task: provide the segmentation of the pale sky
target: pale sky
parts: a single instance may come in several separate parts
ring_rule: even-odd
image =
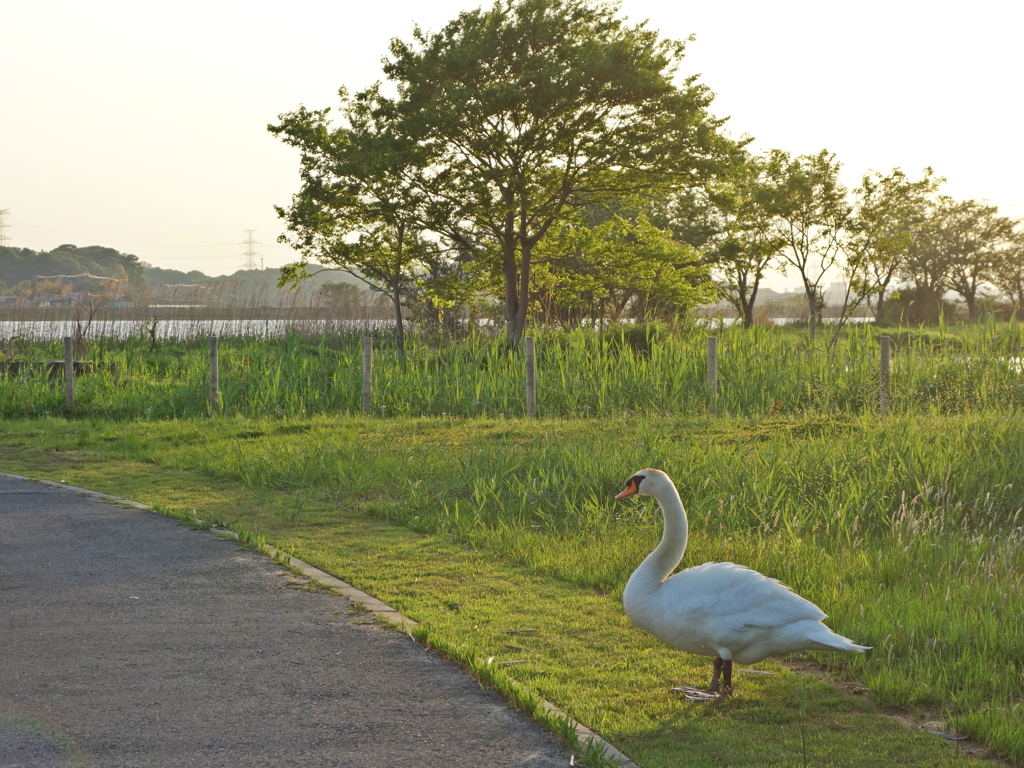
[[[284,229],[272,206],[286,204],[298,187],[298,154],[265,131],[281,112],[336,105],[339,85],[356,91],[381,78],[380,63],[391,37],[409,38],[414,23],[436,30],[461,10],[478,6],[471,0],[267,3],[183,0],[160,4],[129,1],[5,0],[0,7],[0,210],[7,209],[9,244],[47,250],[63,243],[109,245],[161,267],[228,275],[243,265],[245,229],[253,229],[266,267],[292,262],[296,255],[275,240]],[[756,151],[776,147],[798,154],[830,149],[844,164],[845,182],[855,186],[864,172],[901,167],[915,179],[927,164],[949,180],[945,190],[957,198],[987,198],[1009,215],[1024,217],[1024,148],[1021,143],[1024,5],[990,0],[951,4],[882,0],[841,3],[799,0],[682,3],[651,0],[622,0],[622,13],[676,39],[696,34],[679,75],[697,74],[717,94],[712,111],[729,119],[730,133],[754,135]]]

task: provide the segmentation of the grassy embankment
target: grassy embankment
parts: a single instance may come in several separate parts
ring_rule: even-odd
[[[1018,706],[1024,669],[1021,527],[1022,486],[1005,483],[1024,466],[1024,421],[1018,416],[979,414],[962,416],[762,420],[612,419],[530,423],[519,421],[313,419],[144,422],[133,424],[48,419],[7,425],[0,467],[134,497],[171,511],[243,526],[396,606],[424,624],[432,641],[464,646],[466,654],[524,663],[507,668],[520,681],[596,729],[648,768],[676,765],[682,749],[695,765],[799,765],[799,683],[783,666],[765,662],[773,677],[740,676],[734,700],[711,707],[684,703],[666,693],[671,685],[707,682],[708,660],[674,652],[630,626],[620,607],[621,590],[630,571],[657,542],[660,523],[654,503],[612,503],[611,497],[635,469],[658,464],[674,474],[690,510],[694,535],[684,564],[733,559],[777,577],[825,608],[834,629],[876,649],[867,656],[814,655],[837,677],[860,681],[878,702],[948,722],[942,727],[978,737],[994,750],[1024,764],[1024,715]],[[865,701],[813,683],[807,723],[811,764],[846,766],[893,764],[932,766],[955,760],[952,745],[938,738],[902,730]]]
[[[5,424],[0,467],[135,498],[169,512],[240,525],[361,587],[423,622],[429,640],[471,658],[526,662],[504,668],[651,768],[677,764],[682,749],[694,765],[799,765],[800,726],[808,726],[810,762],[831,765],[940,765],[957,758],[946,741],[900,729],[867,702],[812,682],[807,723],[800,721],[799,686],[787,669],[766,661],[774,677],[740,676],[735,699],[709,707],[686,704],[664,692],[672,685],[706,682],[708,661],[672,651],[630,626],[621,609],[621,590],[630,572],[656,542],[661,521],[653,504],[612,504],[611,497],[635,470],[654,464],[674,474],[690,511],[694,539],[684,564],[733,559],[779,578],[826,609],[836,630],[876,649],[865,657],[818,656],[836,676],[858,681],[879,703],[936,718],[1024,766],[1024,713],[1019,706],[1024,666],[1020,507],[1024,504],[1024,387],[1019,370],[1021,328],[985,326],[966,332],[894,332],[893,416],[873,416],[877,397],[877,330],[853,329],[830,354],[789,329],[721,332],[719,412],[735,416],[711,420],[681,415],[705,410],[703,335],[548,336],[539,342],[542,414],[604,417],[533,422],[503,418],[522,412],[521,361],[484,340],[439,352],[416,346],[404,368],[382,353],[376,361],[378,413],[433,414],[435,418],[378,419],[313,417],[316,412],[358,410],[358,346],[333,340],[223,343],[222,388],[228,419],[157,420],[205,413],[205,358],[201,343],[166,345],[153,356],[129,345],[93,350],[97,360],[120,356],[120,382],[104,373],[81,379],[78,420],[47,418]],[[0,381],[0,412],[21,417],[61,410],[62,390],[37,378]],[[486,421],[439,414],[499,416]],[[84,413],[122,419],[90,422]]]

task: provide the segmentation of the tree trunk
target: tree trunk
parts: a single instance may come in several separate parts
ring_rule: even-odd
[[[744,295],[743,304],[744,302],[743,315],[743,327],[748,329],[752,327],[754,323],[753,316],[756,299],[759,287],[759,277],[756,277],[750,291],[749,298]]]
[[[875,320],[876,324],[882,323],[883,319],[884,288],[879,293],[877,297],[877,302],[875,310]]]
[[[517,331],[517,320],[519,307],[518,274],[514,242],[506,241],[503,245],[503,275],[505,287],[505,315],[507,340],[510,345],[518,345],[520,335]]]
[[[403,261],[405,222],[400,220],[397,230],[396,256],[394,270],[392,274],[392,299],[394,307],[396,322],[396,346],[400,363],[404,363],[404,326],[402,316],[400,286]]]
[[[525,333],[527,321],[527,313],[529,301],[530,262],[531,258],[532,244],[524,240],[520,240],[521,256],[518,273],[518,295],[514,313],[510,307],[506,306],[506,317],[511,319],[508,329],[508,341],[510,345],[519,346]],[[517,286],[515,264],[513,255],[512,283],[513,291]],[[506,271],[506,296],[508,296],[509,288],[509,276]]]
[[[969,320],[976,320],[978,311],[977,308],[977,302],[975,292],[969,292],[964,294],[964,298],[967,305]]]
[[[848,313],[852,312],[860,303],[861,299],[857,299],[851,308],[851,285],[847,282],[847,288],[840,314],[838,321],[835,325],[834,332],[828,345],[830,351],[834,349],[848,320]]]
[[[392,280],[392,298],[395,314],[396,327],[395,325],[396,345],[399,361],[404,363],[404,326],[402,314],[400,287],[400,274],[394,273]]]
[[[816,316],[815,295],[813,290],[805,281],[805,292],[808,303],[809,311],[809,330],[810,340],[813,341],[815,334]]]

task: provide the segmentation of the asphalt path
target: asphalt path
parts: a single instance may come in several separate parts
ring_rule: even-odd
[[[51,486],[0,477],[0,764],[3,768],[244,766],[482,768],[568,766],[569,750],[527,716],[508,708],[503,699],[401,633],[364,620],[343,597],[289,586],[290,574],[273,561],[207,532],[195,531],[157,513],[124,507]]]

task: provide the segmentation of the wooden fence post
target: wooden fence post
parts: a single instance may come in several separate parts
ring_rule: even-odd
[[[365,415],[370,415],[372,404],[372,337],[363,337],[362,341],[363,351],[363,379],[362,402],[363,411]]]
[[[217,336],[210,336],[210,343],[210,408],[211,416],[216,416],[220,413],[219,390],[219,340]]]
[[[888,409],[890,402],[889,384],[890,372],[890,336],[884,335],[880,337],[880,413],[884,414]]]
[[[709,336],[707,346],[707,380],[709,403],[709,411],[711,415],[717,415],[717,373],[718,351],[718,340],[716,336]]]
[[[67,411],[74,410],[74,362],[72,338],[66,335],[63,340],[64,344],[64,373],[65,383],[66,405]]]
[[[535,346],[533,337],[526,337],[525,341],[526,381],[527,414],[528,418],[536,418],[537,414],[536,399],[536,387]]]

